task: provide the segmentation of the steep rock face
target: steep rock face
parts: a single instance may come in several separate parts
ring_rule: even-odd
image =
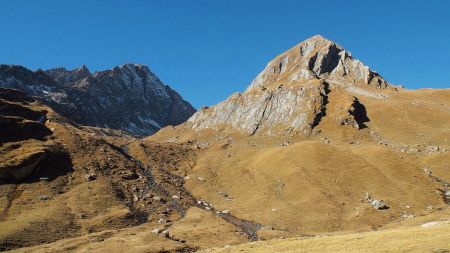
[[[351,54],[335,43],[320,36],[314,36],[280,55],[270,62],[264,70],[257,76],[244,93],[236,93],[226,100],[210,108],[203,108],[189,119],[187,125],[197,130],[210,128],[220,130],[231,131],[236,130],[250,135],[257,134],[273,135],[286,134],[296,134],[309,135],[327,113],[328,96],[332,93],[340,94],[343,102],[339,111],[333,110],[328,111],[335,113],[336,123],[344,125],[350,125],[356,128],[362,128],[366,119],[360,113],[361,107],[358,100],[354,95],[363,95],[376,97],[381,99],[397,89],[384,80],[380,75],[370,69],[359,61],[352,58]]]
[[[146,66],[135,64],[125,64],[112,69],[91,74],[89,70],[84,66],[71,71],[60,68],[44,71],[39,70],[34,72],[20,66],[0,65],[0,87],[20,89],[31,95],[35,96],[61,114],[78,123],[91,126],[104,127],[123,130],[136,135],[148,135],[167,125],[176,125],[186,121],[196,110],[176,92],[168,86],[163,84]]]
[[[189,118],[195,111],[190,104],[185,101],[174,91],[164,84],[149,70],[147,66],[130,64],[126,64],[109,70],[96,73],[73,84],[73,88],[67,91],[68,96],[71,101],[76,101],[76,110],[79,121],[85,124],[124,130],[134,134],[143,135],[155,132],[162,127],[171,124],[175,125],[183,122]]]
[[[192,124],[192,128],[197,129],[214,128],[222,130],[238,130],[252,135],[258,132],[262,132],[270,135],[287,134],[300,131],[306,131],[314,125],[316,114],[320,113],[321,107],[325,102],[321,94],[326,94],[326,84],[317,81],[309,85],[296,89],[285,88],[281,87],[274,90],[263,90],[259,92],[251,91],[242,94],[236,93],[226,100],[211,108],[204,108],[194,115],[188,120],[188,124]]]

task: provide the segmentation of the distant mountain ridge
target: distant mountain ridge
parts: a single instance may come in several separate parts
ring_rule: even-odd
[[[63,67],[60,67],[51,69],[44,71],[45,73],[46,74],[54,80],[63,85],[68,83],[77,81],[91,75],[91,73],[88,68],[84,65],[83,65],[78,68],[73,70],[68,70]]]
[[[0,87],[13,88],[21,90],[40,99],[48,104],[51,108],[79,124],[123,130],[132,134],[141,136],[153,134],[162,127],[169,125],[177,125],[185,121],[195,112],[194,108],[175,91],[161,82],[157,76],[145,65],[129,63],[112,68],[114,69],[91,73],[85,65],[73,70],[68,70],[63,67],[46,70],[38,70],[34,72],[18,65],[0,65]]]

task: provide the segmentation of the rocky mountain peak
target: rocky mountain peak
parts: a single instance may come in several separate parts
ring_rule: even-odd
[[[150,70],[148,66],[141,64],[128,63],[113,68],[110,74],[114,76],[123,76],[129,78],[127,79],[138,81],[144,79],[151,80],[154,82],[159,82],[160,84],[160,81],[156,75]]]
[[[86,65],[82,64],[84,65],[81,65],[78,69],[74,70],[73,71],[79,75],[87,76],[91,74],[90,70],[88,69]]]
[[[203,109],[194,114],[188,121],[187,125],[196,130],[207,129],[216,129],[222,131],[237,131],[252,135],[256,134],[271,135],[290,135],[295,134],[306,135],[311,134],[313,129],[318,127],[320,123],[325,116],[339,125],[348,125],[357,129],[364,128],[367,118],[364,107],[358,100],[358,96],[368,96],[381,99],[391,92],[395,92],[396,88],[388,83],[377,73],[371,70],[361,62],[353,58],[350,53],[334,42],[317,35],[302,42],[271,60],[265,68],[252,82],[245,92],[234,94],[226,100],[210,108]],[[332,101],[339,104],[331,105]]]
[[[353,58],[350,52],[334,42],[319,35],[316,35],[302,42],[273,59],[251,84],[248,89],[277,87],[281,84],[288,85],[296,85],[313,80],[327,80],[334,83],[347,85],[348,84],[363,88],[374,88],[383,89],[388,87],[389,85],[379,74],[371,70],[361,62]]]

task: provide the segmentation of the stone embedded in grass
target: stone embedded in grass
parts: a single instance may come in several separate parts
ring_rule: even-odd
[[[446,198],[450,198],[450,190],[447,190],[444,194],[444,195]]]
[[[379,200],[375,199],[371,201],[371,204],[375,209],[380,210],[389,209],[389,207],[383,200]]]
[[[87,174],[86,173],[85,178],[87,181],[92,181],[96,179],[96,175],[94,174]]]
[[[169,231],[168,230],[164,230],[159,234],[164,236],[166,237],[169,237]]]
[[[378,210],[385,210],[391,208],[382,200],[380,200],[372,198],[370,194],[366,192],[365,195],[366,195],[365,197],[368,203],[369,203],[373,206],[372,207]]]
[[[39,199],[42,200],[48,200],[49,198],[49,196],[47,195],[43,195],[39,196]]]
[[[138,179],[138,175],[134,172],[131,172],[127,173],[123,175],[122,176],[123,179],[127,180],[131,180]]]
[[[161,231],[161,229],[157,228],[153,229],[151,232],[154,234],[158,235]]]
[[[447,203],[450,203],[450,190],[448,190],[444,192],[444,197]]]

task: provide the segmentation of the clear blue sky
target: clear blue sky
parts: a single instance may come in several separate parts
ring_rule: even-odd
[[[217,103],[237,91],[242,91],[273,57],[311,36],[320,34],[338,43],[394,84],[402,84],[411,89],[422,87],[450,88],[450,1],[443,0],[409,1],[378,0],[330,1],[311,1],[215,0],[125,0],[121,1],[109,0],[0,0],[0,63],[23,65],[32,69],[64,66],[70,69],[85,63],[91,70],[104,70],[120,64],[130,62],[146,64],[165,83],[171,86],[196,107]]]

